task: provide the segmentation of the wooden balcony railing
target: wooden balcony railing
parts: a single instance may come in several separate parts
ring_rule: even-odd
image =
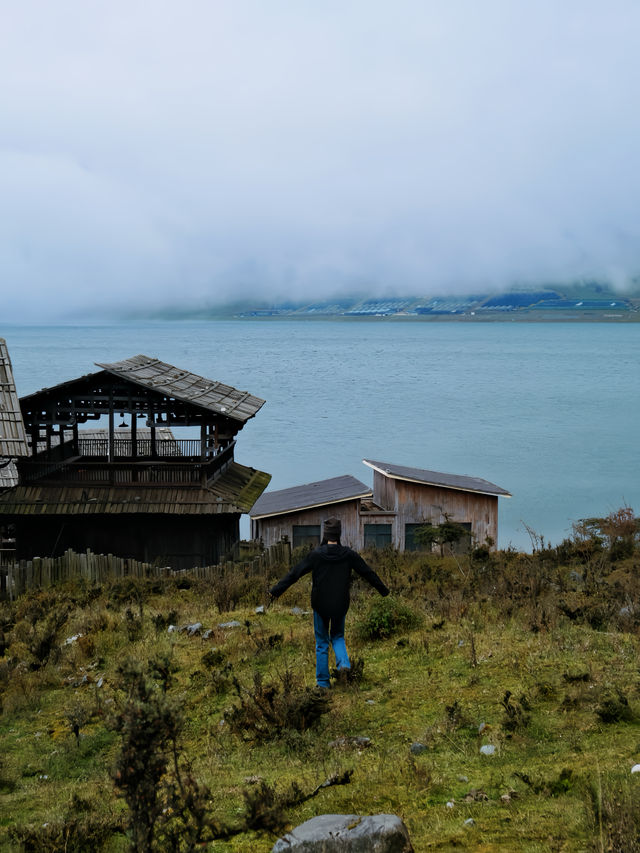
[[[200,440],[158,440],[153,445],[149,439],[137,440],[136,445],[136,456],[132,454],[133,449],[131,439],[115,439],[113,461],[108,460],[108,439],[80,439],[78,449],[83,452],[78,455],[71,455],[72,450],[76,449],[71,441],[52,449],[51,453],[43,452],[34,457],[18,460],[18,470],[21,481],[26,482],[45,481],[49,483],[111,485],[156,486],[177,485],[202,485],[220,475],[234,459],[235,442],[230,442],[227,446],[216,451],[212,448],[207,449],[203,458]]]

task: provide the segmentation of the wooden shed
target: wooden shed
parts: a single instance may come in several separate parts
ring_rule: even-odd
[[[294,487],[265,493],[258,499],[250,513],[252,538],[261,539],[266,547],[287,537],[294,548],[304,545],[316,545],[320,543],[323,520],[330,516],[338,517],[342,523],[342,542],[353,547],[360,547],[360,505],[362,500],[371,497],[371,490],[350,474]]]
[[[510,497],[509,491],[480,478],[449,474],[369,460],[363,460],[374,472],[373,490],[349,475],[263,494],[251,511],[252,536],[263,540],[265,545],[270,545],[284,536],[288,537],[294,547],[305,544],[319,544],[322,523],[328,516],[335,516],[342,521],[342,543],[357,549],[392,546],[400,550],[415,550],[418,546],[415,536],[416,529],[428,523],[438,525],[446,520],[455,521],[468,530],[469,534],[462,547],[491,541],[495,548],[498,532],[498,496]]]
[[[507,490],[481,478],[452,474],[364,459],[364,463],[374,470],[373,500],[370,512],[363,512],[363,530],[365,543],[374,539],[379,544],[391,544],[400,550],[414,550],[417,546],[414,536],[416,528],[427,523],[438,525],[449,519],[468,529],[472,541],[478,545],[490,541],[494,548],[498,537],[498,497],[512,497]]]
[[[19,482],[0,494],[0,524],[14,528],[17,557],[55,556],[69,548],[109,553],[182,568],[217,563],[239,538],[239,515],[248,512],[270,481],[270,475],[234,461],[236,434],[261,408],[265,400],[141,354],[119,362],[97,365],[101,370],[21,398],[19,408],[25,441],[12,449]],[[173,430],[183,427],[195,428],[196,437],[177,439]],[[108,423],[104,429],[82,429],[85,424],[103,419]]]

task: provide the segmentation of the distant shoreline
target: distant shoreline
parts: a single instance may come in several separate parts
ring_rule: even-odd
[[[280,314],[253,316],[249,315],[212,315],[205,317],[194,315],[179,317],[167,317],[168,320],[175,319],[231,320],[252,321],[258,322],[280,320],[291,320],[305,322],[327,321],[332,322],[384,322],[475,323],[515,322],[550,323],[640,323],[640,313],[633,312],[623,315],[574,315],[564,316],[552,315],[535,312],[515,313],[492,315],[378,315],[369,316],[359,315],[320,315]]]

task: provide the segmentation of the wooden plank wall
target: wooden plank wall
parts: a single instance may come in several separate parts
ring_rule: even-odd
[[[211,580],[221,577],[228,572],[239,569],[251,574],[260,574],[267,568],[289,566],[291,562],[291,547],[289,542],[281,541],[272,545],[256,556],[237,562],[230,561],[211,566],[179,570],[157,566],[132,559],[122,558],[109,554],[95,554],[88,550],[80,554],[70,550],[57,558],[36,558],[0,565],[0,598],[13,600],[32,587],[45,587],[77,578],[84,578],[92,583],[99,583],[111,578],[124,577],[168,577],[182,575]]]
[[[451,520],[461,522],[470,522],[474,540],[478,545],[483,544],[489,535],[497,543],[498,525],[498,500],[496,496],[486,495],[395,480],[397,491],[397,525],[394,545],[404,550],[405,523],[418,523],[429,520],[436,524],[443,523],[447,514]]]
[[[292,529],[294,525],[321,525],[330,516],[338,518],[342,524],[341,544],[356,548],[360,547],[361,537],[360,530],[359,509],[360,501],[357,499],[327,506],[308,509],[293,513],[265,518],[252,521],[252,537],[263,540],[265,547],[281,540],[285,536],[293,541]]]

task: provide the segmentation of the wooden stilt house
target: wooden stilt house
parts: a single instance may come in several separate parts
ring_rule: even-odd
[[[119,362],[98,364],[101,370],[21,398],[19,402],[25,442],[15,449],[18,483],[0,494],[0,522],[14,527],[18,558],[56,555],[70,548],[126,556],[179,568],[217,563],[239,538],[239,516],[249,511],[270,480],[270,475],[235,462],[236,435],[264,404],[262,399],[142,354]],[[178,428],[189,428],[194,437],[179,439],[174,435]],[[103,429],[83,429],[83,425],[105,423]]]

